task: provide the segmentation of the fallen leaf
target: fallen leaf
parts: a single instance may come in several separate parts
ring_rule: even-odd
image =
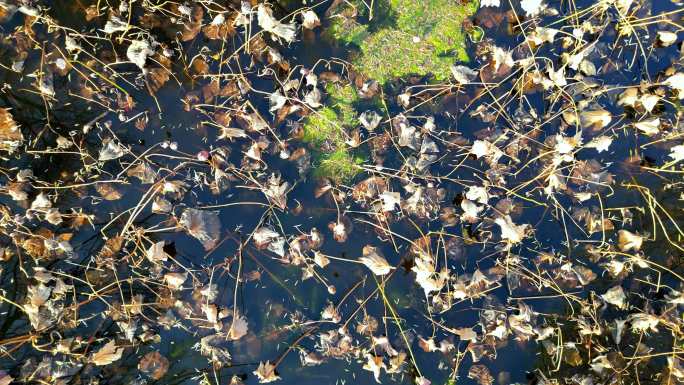
[[[382,276],[388,274],[394,267],[390,265],[386,259],[382,256],[381,256],[376,248],[369,245],[366,245],[363,249],[363,256],[359,260],[371,270],[374,274]]]
[[[673,32],[667,31],[658,31],[656,35],[657,40],[660,45],[664,47],[667,47],[673,44],[677,41],[677,34]]]
[[[615,306],[621,309],[626,309],[627,305],[628,305],[627,301],[627,297],[624,292],[623,288],[620,286],[615,286],[607,291],[606,293],[601,296],[606,302]]]
[[[640,235],[632,233],[626,230],[618,230],[618,246],[621,251],[627,251],[632,250],[637,251],[641,248],[643,241],[643,237]]]
[[[126,54],[128,59],[135,64],[141,69],[144,69],[145,64],[148,56],[154,55],[154,50],[150,46],[149,42],[145,40],[133,40],[127,49]]]
[[[109,342],[102,347],[96,352],[91,356],[90,361],[94,364],[98,366],[102,366],[112,364],[112,363],[121,359],[124,348],[122,347],[117,347],[114,340],[110,340]]]
[[[275,381],[281,379],[275,372],[275,366],[268,361],[265,362],[260,362],[258,368],[253,372],[258,378],[260,383],[267,383]]]
[[[660,127],[661,123],[659,118],[656,117],[635,123],[634,126],[645,135],[650,136],[657,135],[660,131]]]
[[[307,29],[313,29],[321,24],[318,15],[312,10],[310,9],[302,13],[302,26]]]
[[[153,351],[144,355],[142,359],[138,362],[138,369],[144,373],[148,375],[155,380],[160,380],[167,372],[169,368],[170,364],[167,358],[162,355],[157,351]]]
[[[247,319],[238,313],[231,323],[231,327],[228,333],[229,338],[233,340],[237,340],[241,338],[247,334],[248,330],[248,326]]]
[[[0,150],[12,152],[18,148],[22,143],[24,139],[21,131],[18,125],[17,125],[8,109],[0,108]]]
[[[386,369],[386,365],[384,364],[382,356],[376,356],[369,353],[366,354],[367,362],[364,364],[363,369],[372,372],[376,382],[380,384],[380,376],[382,368]]]
[[[287,42],[290,43],[294,41],[296,33],[296,29],[294,23],[286,24],[282,23],[275,18],[271,9],[265,4],[262,3],[258,5],[257,14],[258,22],[259,26],[276,37],[277,38],[281,38]]]
[[[187,280],[187,273],[172,272],[164,274],[164,280],[170,288],[174,290],[178,290],[182,288],[183,283]]]
[[[165,241],[160,241],[155,243],[147,249],[146,255],[147,259],[151,262],[155,263],[167,261],[169,256],[164,250]]]
[[[451,71],[454,77],[457,82],[463,84],[467,84],[473,81],[478,76],[478,71],[474,70],[462,65],[451,66]]]
[[[517,225],[513,223],[511,218],[508,214],[503,217],[495,218],[495,223],[500,226],[501,230],[501,236],[503,240],[507,240],[509,243],[514,244],[521,242],[524,237],[529,224]]]
[[[526,17],[533,17],[539,14],[542,10],[544,6],[542,0],[521,0],[520,3],[521,8],[526,12]]]
[[[179,223],[185,228],[187,232],[201,242],[206,251],[214,247],[219,241],[221,229],[221,223],[217,212],[212,211],[200,210],[192,208],[187,208],[182,214]]]

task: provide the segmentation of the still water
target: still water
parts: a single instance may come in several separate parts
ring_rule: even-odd
[[[74,150],[46,151],[40,140],[81,130],[86,123],[96,128],[79,143],[83,148],[98,149],[110,131],[135,154],[147,157],[157,171],[195,187],[173,209],[178,216],[187,206],[217,211],[221,226],[219,242],[208,250],[186,232],[173,230],[175,224],[144,206],[132,225],[148,229],[147,237],[166,242],[166,249],[178,262],[218,288],[214,302],[219,308],[236,309],[248,320],[249,333],[241,339],[224,343],[233,358],[231,366],[214,371],[196,346],[212,329],[186,319],[169,328],[157,326],[158,341],[127,350],[120,364],[103,369],[100,383],[115,384],[133,383],[141,377],[136,367],[143,353],[156,349],[171,362],[168,372],[157,384],[194,384],[203,376],[226,385],[234,375],[242,376],[246,385],[259,383],[252,373],[260,362],[282,360],[277,369],[281,384],[373,384],[373,373],[362,369],[363,359],[325,360],[318,366],[302,366],[302,356],[317,349],[318,332],[338,329],[339,325],[318,319],[330,302],[339,304],[343,322],[363,305],[362,314],[375,314],[393,346],[402,349],[409,338],[422,376],[437,384],[447,383],[457,359],[458,383],[477,383],[466,375],[473,359],[465,350],[468,344],[451,335],[439,337],[456,345],[454,352],[423,354],[417,340],[440,334],[429,318],[426,297],[410,269],[409,242],[431,231],[478,239],[478,226],[466,223],[446,227],[439,218],[400,217],[390,225],[391,234],[378,231],[369,207],[347,201],[340,208],[328,194],[315,199],[319,182],[271,149],[263,158],[269,172],[276,172],[292,186],[287,196],[287,210],[271,210],[261,190],[234,178],[218,195],[200,183],[209,169],[196,155],[225,145],[230,151],[227,159],[238,166],[249,148],[248,141],[219,139],[218,130],[209,123],[210,106],[186,110],[188,94],[207,84],[210,77],[193,76],[179,69],[187,63],[174,62],[178,75],[151,97],[144,85],[117,81],[136,103],[126,107],[102,108],[96,96],[69,99],[68,103],[52,102],[49,108],[33,90],[34,77],[26,76],[40,64],[41,57],[31,50],[21,71],[9,70],[15,61],[11,39],[3,41],[0,76],[4,84],[0,106],[12,107],[15,119],[32,132],[37,148],[6,160],[3,170],[31,168],[41,188],[84,183],[84,187],[60,191],[57,205],[62,212],[84,211],[93,215],[92,224],[78,229],[70,240],[75,253],[68,259],[49,262],[49,269],[88,272],[92,257],[103,248],[103,235],[110,237],[127,225],[128,213],[147,198],[151,186],[132,178],[112,192],[95,192],[86,175],[81,180],[72,174],[97,163]],[[375,245],[396,269],[384,284],[384,294],[399,316],[393,318],[377,290],[377,280],[364,265],[332,259],[322,274],[327,285],[315,278],[303,280],[301,268],[281,263],[272,252],[257,249],[251,242],[241,249],[238,245],[263,223],[276,225],[290,236],[319,229],[325,238],[320,253],[342,259],[358,259],[366,245]],[[602,208],[614,208],[616,218],[622,208],[645,206],[644,194],[628,184],[646,186],[673,216],[671,224],[683,224],[679,216],[680,197],[664,188],[674,180],[644,170],[627,161],[645,140],[625,130],[617,130],[609,152],[600,154],[602,169],[616,181],[611,188],[588,186],[586,190],[599,195]],[[637,40],[617,40],[614,31],[608,29],[595,40],[602,53],[593,58],[597,67],[614,60],[618,68],[596,76],[590,80],[610,90],[599,99],[614,117],[631,119],[615,101],[623,87],[650,81],[680,58],[678,47],[640,51]],[[518,191],[523,207],[515,222],[532,225],[535,240],[515,251],[522,257],[531,259],[543,252],[554,253],[598,271],[581,242],[600,242],[605,235],[599,232],[589,235],[580,226],[568,225],[571,215],[558,215],[557,208],[542,202],[536,182]],[[483,298],[460,301],[443,314],[432,313],[436,323],[452,330],[471,327],[481,320],[480,310],[491,308],[515,310],[519,297],[550,323],[572,311],[564,297],[523,285],[517,289],[505,278]],[[473,116],[477,90],[464,88],[411,111],[414,116],[432,116],[445,141],[455,133],[471,142],[482,137],[482,130],[503,128]],[[296,42],[278,47],[292,67],[342,73],[358,53],[354,48],[326,40],[321,35],[330,21],[322,17],[322,26],[299,36]],[[535,340],[517,341],[512,338],[497,345],[495,357],[482,359],[498,384],[537,382],[532,372],[551,365]],[[459,207],[465,186],[482,180],[482,173],[473,171],[477,160],[460,155],[446,155],[433,164],[424,185],[437,184],[443,189],[443,206]],[[253,90],[245,98],[284,139],[292,129],[291,119],[278,123],[269,111],[269,95],[277,84],[275,78],[247,65],[252,59],[243,53],[239,59]],[[447,265],[458,274],[486,271],[497,265],[496,246],[464,241],[449,245]],[[480,10],[473,18],[475,25],[483,24],[484,36],[499,47],[518,47],[522,37],[502,18],[511,6],[502,1],[501,7]],[[106,303],[81,295],[78,313],[92,316],[67,333],[88,339],[118,327],[107,317],[98,316],[108,310]],[[101,19],[84,22],[84,11],[96,1],[42,1],[51,16],[66,28],[86,32]],[[11,307],[3,307],[2,340],[31,333],[29,320]],[[681,272],[680,254],[663,241],[646,243],[642,249],[653,261],[667,261],[670,270]],[[2,277],[7,297],[20,299],[26,291],[16,259],[4,263]],[[431,84],[423,79],[399,79],[385,85],[388,115],[393,116],[403,111],[393,100],[411,84]],[[28,358],[41,356],[27,343],[0,360],[0,368],[12,373]],[[587,286],[569,290],[582,299],[605,291],[620,281],[599,273],[599,278]],[[334,242],[327,226],[338,220],[339,212],[355,220],[347,243]],[[659,233],[646,210],[633,210],[631,231],[653,235]],[[541,91],[527,97],[524,103],[542,117],[557,102]],[[679,10],[673,1],[642,2],[639,18]],[[663,164],[670,148],[653,144],[640,150],[645,163]],[[218,43],[200,37],[183,43],[188,52],[213,51]],[[592,1],[548,1],[549,7],[563,11],[592,7]],[[513,186],[535,179],[539,168],[522,168],[508,183]],[[122,177],[121,164],[103,163],[99,179],[117,179]],[[66,94],[77,76],[54,78],[57,101]],[[24,24],[24,16],[19,12],[1,24],[5,37]],[[308,5],[290,1],[274,6],[276,14],[282,17]],[[381,376],[384,383],[415,383],[411,369],[403,375]],[[88,276],[97,286],[116,278],[92,268]],[[390,169],[402,168],[403,157],[391,153],[384,164]],[[646,295],[651,286],[630,280],[629,291]],[[542,135],[557,131],[560,121],[557,116],[541,127]],[[544,16],[544,23],[562,29],[566,21],[560,16]],[[476,42],[467,43],[473,69],[479,65]],[[141,276],[147,272],[133,267],[116,271],[123,276]],[[558,57],[557,45],[536,52],[538,56]],[[19,212],[23,206],[3,195],[1,202]],[[565,208],[578,204],[565,195],[557,202]],[[227,42],[237,47],[245,43],[239,32]],[[664,285],[678,286],[672,275],[659,277]],[[579,152],[578,160],[595,159],[596,153]],[[190,289],[178,298],[196,304]],[[143,117],[148,121],[143,130],[135,127],[136,119]],[[46,42],[58,41],[47,30],[41,33]],[[329,4],[324,2],[314,7],[321,16]],[[241,274],[244,281],[235,292],[236,274]],[[76,282],[77,290],[89,291],[85,282]],[[122,73],[132,73],[136,67],[121,66]],[[172,307],[159,306],[155,318]],[[218,73],[215,59],[208,73]],[[109,193],[120,195],[117,199],[102,199]],[[654,23],[643,36],[661,27]],[[153,29],[164,37],[164,25]],[[291,327],[293,319],[301,320],[299,328]],[[402,333],[398,333],[395,320],[400,319]],[[221,107],[231,110],[237,107],[228,103]],[[509,105],[511,115],[519,108]],[[360,318],[348,323],[352,329]],[[50,126],[46,129],[46,107]]]

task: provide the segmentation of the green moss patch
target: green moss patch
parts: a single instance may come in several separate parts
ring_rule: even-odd
[[[372,25],[376,21],[384,18],[376,18],[368,25],[359,24],[356,17],[348,17],[349,11],[340,12],[333,20],[327,34],[339,42],[359,46],[360,53],[353,63],[358,71],[382,83],[390,79],[414,74],[421,75],[432,74],[438,80],[444,80],[450,76],[450,66],[457,62],[465,62],[469,60],[466,48],[467,35],[462,28],[463,21],[476,12],[479,6],[478,0],[472,0],[462,3],[456,0],[387,0],[376,2],[378,7],[385,7],[381,11],[392,16],[393,22],[383,25]],[[356,10],[362,10],[364,6],[360,5]]]
[[[356,91],[351,85],[340,85],[329,83],[325,88],[328,94],[327,106],[313,112],[305,118],[303,129],[303,141],[308,144],[313,151],[314,165],[314,176],[320,178],[328,178],[336,182],[344,182],[350,180],[362,170],[358,167],[365,159],[354,151],[346,142],[348,138],[348,132],[355,127],[357,120],[357,113],[354,106],[360,100]]]
[[[360,166],[364,161],[363,157],[355,153],[350,149],[346,147],[340,147],[331,153],[325,154],[320,154],[317,166],[314,171],[314,176],[321,178],[328,178],[334,181],[341,182],[348,181],[361,172]]]

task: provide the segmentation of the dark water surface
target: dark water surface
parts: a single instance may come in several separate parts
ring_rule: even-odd
[[[327,238],[320,251],[334,257],[356,259],[368,243],[380,248],[391,264],[397,266],[409,253],[407,243],[395,238],[396,248],[369,225],[357,221],[347,243],[334,242],[327,225],[338,218],[335,204],[329,197],[313,198],[318,182],[301,176],[293,162],[280,160],[277,153],[264,156],[270,172],[276,170],[295,187],[288,193],[288,212],[267,211],[262,191],[241,187],[242,181],[234,181],[228,190],[217,195],[205,188],[194,188],[174,210],[178,216],[184,207],[216,207],[222,225],[220,245],[208,251],[186,233],[167,229],[174,226],[145,208],[135,221],[137,226],[162,229],[149,235],[174,246],[176,259],[191,270],[213,267],[212,283],[218,286],[216,305],[232,310],[239,242],[263,221],[280,226],[288,234],[306,233],[317,227]],[[317,279],[302,280],[302,269],[277,262],[273,254],[248,246],[243,252],[242,274],[260,271],[260,278],[239,286],[236,305],[248,320],[250,334],[230,344],[233,366],[217,371],[219,384],[228,384],[232,375],[246,375],[245,384],[259,383],[252,372],[260,361],[277,360],[306,328],[288,328],[293,314],[304,320],[318,320],[329,299],[336,303],[352,292],[340,310],[344,321],[378,286],[364,265],[332,260],[323,276],[337,291],[333,296]],[[199,173],[209,171],[205,164],[195,161],[196,154],[223,145],[232,148],[231,160],[238,166],[248,146],[245,141],[217,141],[217,129],[200,123],[207,120],[201,113],[184,111],[181,100],[193,86],[187,76],[180,85],[173,80],[157,93],[156,102],[145,90],[124,86],[138,104],[124,115],[128,117],[145,112],[150,120],[144,132],[91,102],[54,103],[50,112],[54,132],[81,130],[84,122],[97,118],[97,124],[111,123],[110,130],[137,155],[157,146],[147,154],[158,163],[158,169],[167,172],[182,162],[194,162]],[[111,201],[98,199],[90,186],[85,194],[64,193],[57,202],[62,211],[75,207],[94,214],[94,226],[80,229],[70,241],[76,253],[72,258],[52,264],[66,270],[85,263],[102,248],[102,232],[109,235],[124,224],[118,221],[106,226],[116,216],[137,205],[151,186],[134,182],[119,187],[123,198]],[[104,383],[134,383],[138,357],[149,349],[156,349],[172,363],[168,373],[158,384],[194,384],[202,372],[215,379],[206,358],[192,348],[208,330],[192,333],[177,327],[169,330],[158,328],[160,342],[124,353],[123,365],[106,372]],[[671,181],[629,165],[625,161],[644,138],[620,131],[609,151],[598,156],[617,182],[613,191],[602,191],[602,206],[614,208],[644,206],[644,198],[637,190],[624,187],[624,183],[636,183],[658,193],[658,202],[679,216],[680,199],[662,188]],[[561,253],[571,260],[587,257],[575,239],[601,240],[601,231],[587,238],[577,226],[567,226],[553,216],[554,207],[524,203],[524,210],[515,222],[532,224],[538,250]],[[300,348],[295,349],[279,364],[280,384],[372,384],[374,376],[355,361],[327,360],[318,366],[302,366]],[[385,292],[412,338],[436,333],[427,317],[425,296],[412,273],[398,268],[386,285]],[[502,384],[530,382],[534,369],[548,366],[537,342],[510,340],[497,347],[496,359],[482,359],[494,377]],[[280,51],[293,64],[341,73],[351,50],[322,39],[321,27]],[[0,106],[12,106],[15,118],[37,135],[44,126],[44,106],[35,93],[27,91],[34,79],[12,71],[0,70],[0,77],[7,86],[0,96]],[[483,299],[462,301],[437,319],[451,329],[470,327],[479,322],[479,310],[496,303],[513,308],[518,305],[509,298],[548,295],[552,292],[521,289],[512,293],[504,284]],[[607,87],[630,85],[655,77],[679,57],[678,47],[650,51],[647,61],[637,53],[633,64],[594,79]],[[469,140],[489,125],[469,116],[464,108],[473,94],[451,97],[440,103],[415,111],[415,115],[434,114],[439,130],[459,132]],[[83,167],[79,154],[27,154],[6,162],[5,169],[30,167],[40,179],[64,184],[63,175]],[[465,275],[494,266],[493,248],[479,244],[465,245],[457,257],[449,260],[450,268]],[[422,375],[438,385],[446,382],[452,368],[451,357],[439,353],[421,354],[416,356]],[[460,236],[469,226],[443,227],[439,220],[416,219],[415,226],[408,220],[391,224],[392,231],[412,240],[429,231],[446,231]],[[83,28],[83,9],[93,2],[45,1],[55,19],[75,29]],[[273,77],[248,74],[254,91],[248,98],[264,117],[273,118],[268,111],[268,95],[274,87]],[[634,55],[635,45],[614,46],[614,32],[606,31],[599,44],[610,56],[595,59],[597,67],[610,58],[622,62]],[[26,318],[4,307],[5,315],[0,329],[4,339],[29,333],[32,329]],[[447,158],[431,167],[432,173],[465,182],[478,180],[470,168],[453,171],[456,161]],[[563,314],[570,311],[563,297],[527,300],[527,304],[541,314]],[[508,34],[505,21],[492,28],[485,28],[485,37],[506,48],[520,44],[521,36]],[[0,358],[0,368],[10,371],[36,353],[29,346],[13,351],[13,358]],[[651,242],[642,249],[654,260],[667,260],[673,253],[665,242]],[[112,324],[97,317],[77,329],[85,340]],[[588,296],[591,289],[601,294],[617,283],[607,276],[578,291],[578,296]],[[642,233],[657,233],[646,213],[635,213],[632,230]],[[641,154],[659,164],[666,162],[667,148],[649,145]],[[3,279],[6,292],[21,292],[8,273],[17,268],[17,261],[4,263]],[[391,317],[377,293],[365,308],[370,315]],[[538,92],[527,100],[541,116],[551,102]],[[460,183],[443,183],[447,202],[458,199],[464,188]],[[97,314],[107,309],[101,301],[88,301],[80,307],[80,314]],[[678,9],[672,1],[651,1],[651,15]],[[476,383],[466,375],[473,360],[464,352],[458,383]],[[24,22],[19,12],[1,25],[6,35]],[[625,114],[614,102],[615,93],[605,93],[606,106],[616,117]],[[381,375],[383,383],[414,383],[412,376]],[[390,342],[397,348],[405,345],[388,317]],[[533,178],[538,171],[531,167],[516,176],[518,184]],[[352,205],[339,208],[360,219],[365,208]],[[277,11],[284,15],[303,6],[290,1]],[[388,94],[403,89],[406,83],[402,79],[385,87]],[[314,350],[317,338],[305,337],[300,344],[307,351]],[[98,136],[89,134],[85,147],[99,148]],[[548,1],[551,8],[567,10],[568,2]],[[177,142],[177,151],[161,149],[160,142]],[[335,330],[336,324],[310,322],[323,330]],[[532,257],[537,253],[529,247],[517,251],[521,256]],[[26,59],[26,68],[35,68],[39,56]],[[2,196],[1,203],[19,209],[17,202]],[[69,80],[55,79],[55,90],[66,87]],[[103,170],[120,173],[120,166],[104,164]],[[554,133],[559,123],[553,120],[543,128]],[[178,176],[192,186],[192,171]],[[467,344],[451,337],[457,349],[463,352]],[[578,9],[592,5],[591,1],[574,1]],[[647,290],[635,281],[630,289],[635,292]],[[401,159],[389,159],[386,165],[400,167]],[[285,136],[287,122],[274,127]],[[230,275],[220,265],[231,259]],[[321,61],[339,57],[326,69]],[[389,104],[391,114],[400,112],[399,105]],[[7,67],[13,61],[6,55],[0,62]],[[292,212],[297,203],[302,205],[301,213]],[[673,283],[672,277],[662,276],[663,282]],[[539,55],[558,55],[549,49]],[[507,12],[508,4],[494,11]],[[204,45],[201,39],[186,44]],[[475,44],[468,47],[475,59]],[[670,269],[682,271],[677,262]],[[121,71],[137,71],[129,65]],[[680,217],[674,217],[675,223],[684,224]],[[239,32],[233,39],[242,42]],[[316,8],[321,15],[326,6]],[[548,16],[549,23],[559,17]],[[567,198],[565,205],[575,204]]]

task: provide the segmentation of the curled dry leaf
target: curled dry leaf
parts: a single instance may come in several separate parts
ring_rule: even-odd
[[[491,385],[494,383],[494,379],[491,374],[489,370],[486,366],[480,364],[476,364],[471,366],[468,373],[468,378],[473,379],[480,385]]]
[[[267,383],[279,380],[280,378],[275,371],[275,366],[268,361],[264,362],[260,362],[258,368],[253,372],[258,378],[260,383]]]
[[[0,150],[5,151],[12,152],[18,148],[22,143],[24,138],[18,125],[17,125],[8,109],[0,108]]]
[[[375,247],[367,245],[363,249],[363,256],[359,260],[371,270],[374,274],[382,276],[388,274],[394,267],[390,265],[388,261],[383,257]]]
[[[280,181],[280,177],[273,175],[269,178],[266,188],[262,190],[265,196],[276,206],[284,210],[287,206],[287,194],[289,187],[289,183],[285,181],[281,183]]]
[[[589,148],[593,148],[600,153],[608,150],[613,141],[612,137],[603,135],[594,138],[584,147]]]
[[[348,236],[352,229],[352,226],[350,221],[343,217],[339,221],[335,222],[330,222],[328,226],[329,230],[333,233],[333,238],[338,242],[342,243],[346,242]]]
[[[654,118],[648,119],[635,123],[634,125],[640,132],[648,136],[652,136],[657,135],[660,131],[660,127],[661,123],[659,118]]]
[[[359,120],[364,127],[369,131],[373,131],[377,128],[383,118],[376,112],[371,110],[367,110],[359,116]]]
[[[258,5],[257,14],[258,22],[259,26],[273,35],[277,38],[281,38],[287,42],[290,43],[294,41],[296,33],[296,29],[294,23],[287,24],[279,22],[273,15],[273,11],[266,5],[262,3]]]
[[[454,332],[459,336],[461,340],[465,341],[469,341],[476,342],[477,340],[477,333],[472,329],[474,328],[458,328],[460,329],[455,329]]]
[[[241,338],[247,334],[248,330],[248,325],[247,320],[243,315],[237,314],[233,319],[230,329],[228,333],[229,338],[233,340],[237,340]]]
[[[97,366],[101,366],[108,365],[112,363],[121,359],[124,348],[122,347],[117,347],[114,340],[110,340],[110,341],[93,354],[90,359],[90,362]]]
[[[362,369],[372,372],[375,380],[378,383],[380,383],[380,375],[382,369],[387,369],[382,356],[377,356],[367,353],[366,358],[367,360]]]
[[[164,250],[165,241],[159,241],[150,246],[146,252],[146,256],[149,261],[155,263],[168,261],[167,260],[169,256]]]
[[[684,73],[678,72],[673,75],[669,76],[663,83],[676,90],[680,99],[684,99]]]
[[[620,286],[615,286],[607,291],[606,293],[601,296],[606,302],[615,306],[621,309],[625,309],[628,305],[627,301],[627,297],[622,287]]]
[[[643,236],[639,235],[626,230],[618,230],[618,246],[621,251],[629,251],[631,250],[636,251],[640,250],[643,242]]]
[[[164,274],[164,280],[170,288],[174,290],[178,290],[182,288],[183,283],[187,280],[187,273],[182,273],[173,272]]]
[[[529,224],[517,225],[513,223],[511,217],[508,215],[503,216],[505,217],[496,218],[495,223],[500,226],[501,230],[501,235],[502,239],[512,244],[520,243],[525,236],[526,231],[529,227]]]
[[[153,55],[154,51],[151,47],[149,42],[145,40],[133,40],[129,46],[126,53],[128,59],[141,69],[144,69],[145,64],[147,60],[147,57]]]
[[[525,11],[527,17],[532,17],[536,16],[543,10],[545,6],[542,0],[521,0],[520,3],[521,8]]]
[[[667,31],[658,31],[656,35],[658,43],[663,47],[667,47],[673,44],[677,41],[677,34],[673,32]]]
[[[612,121],[612,116],[610,112],[604,109],[596,109],[584,111],[580,113],[580,123],[581,127],[585,128],[600,129],[606,127]]]
[[[679,162],[683,160],[684,160],[684,145],[680,144],[672,147],[668,156],[672,159],[673,162]]]
[[[474,70],[462,65],[458,65],[456,66],[452,66],[451,69],[452,74],[457,82],[461,84],[466,84],[470,83],[475,80],[478,74],[478,71]]]
[[[649,331],[654,332],[658,332],[657,326],[660,322],[659,318],[651,314],[643,313],[637,313],[631,314],[628,318],[628,320],[631,324],[632,330],[638,333],[648,332]]]
[[[310,9],[302,13],[302,26],[307,29],[313,29],[321,24],[318,15],[312,10]]]
[[[105,140],[102,148],[99,153],[99,161],[106,161],[116,159],[122,157],[125,153],[125,148],[113,140],[109,139],[110,140]]]

